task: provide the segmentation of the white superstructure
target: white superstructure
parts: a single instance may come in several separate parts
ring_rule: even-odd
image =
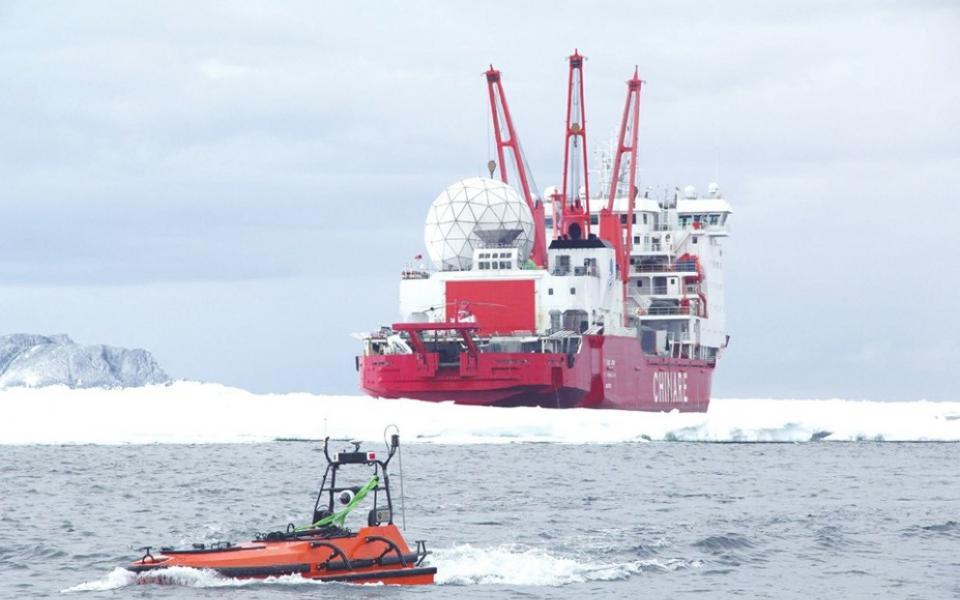
[[[626,325],[664,333],[655,334],[671,355],[714,360],[727,341],[723,280],[723,253],[721,239],[729,236],[728,221],[733,209],[715,184],[710,184],[707,197],[700,197],[692,186],[675,190],[656,200],[649,191],[635,201],[630,277],[625,300]],[[623,223],[627,217],[627,198],[618,196],[614,203],[614,212]],[[591,225],[597,227],[604,200],[599,198],[590,203]],[[552,206],[546,205],[548,231],[553,225]]]

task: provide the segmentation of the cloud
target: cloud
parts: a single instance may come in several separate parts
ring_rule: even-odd
[[[436,4],[197,3],[60,5],[54,10],[29,3],[3,3],[0,11],[0,245],[0,289],[37,302],[10,301],[0,330],[90,331],[90,342],[126,340],[136,320],[97,319],[103,339],[90,330],[81,311],[59,320],[57,303],[80,302],[92,290],[122,290],[101,297],[106,303],[134,296],[147,315],[166,311],[146,290],[157,284],[202,291],[205,283],[238,300],[225,310],[202,315],[219,334],[257,314],[264,327],[237,341],[233,353],[257,357],[272,328],[295,330],[268,302],[236,295],[248,286],[273,286],[269,302],[308,290],[317,297],[292,308],[307,330],[319,319],[350,323],[351,331],[389,321],[396,312],[394,277],[404,257],[422,251],[422,219],[436,193],[455,179],[484,173],[490,154],[487,98],[481,73],[491,61],[501,70],[525,152],[541,188],[557,182],[561,163],[565,57],[576,45],[586,56],[588,143],[595,148],[611,136],[622,108],[625,80],[637,63],[646,82],[641,112],[641,174],[644,184],[667,187],[719,179],[736,210],[727,250],[727,292],[734,343],[718,374],[718,392],[804,395],[814,370],[822,388],[949,396],[947,367],[931,368],[921,391],[896,382],[890,364],[909,364],[930,338],[958,335],[950,319],[923,319],[915,306],[953,297],[959,291],[946,257],[960,253],[951,225],[958,220],[960,100],[960,56],[955,51],[960,12],[953,2],[805,2],[790,4],[604,3]],[[242,377],[207,343],[191,358],[228,382],[286,389],[288,380],[319,390],[353,390],[352,376],[268,358],[276,373]],[[130,344],[155,349],[198,343],[189,331],[204,331],[200,318],[176,334],[158,326]],[[383,280],[384,292],[344,309],[342,299],[379,289],[376,284],[327,297],[318,292],[326,281],[348,282],[358,274]],[[863,361],[856,382],[823,359],[831,353],[851,357],[864,348],[884,348],[883,361]],[[328,346],[349,357],[351,341]]]

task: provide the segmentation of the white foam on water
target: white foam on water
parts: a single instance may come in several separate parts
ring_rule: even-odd
[[[680,569],[701,567],[700,562],[681,559],[654,559],[615,563],[593,562],[555,555],[542,549],[522,547],[518,545],[503,545],[492,547],[477,547],[470,545],[458,545],[453,547],[434,551],[428,564],[438,568],[436,583],[442,585],[482,585],[557,586],[594,581],[614,581],[645,573],[674,571]],[[234,588],[254,586],[286,586],[327,585],[331,584],[294,575],[256,579],[236,579],[223,576],[214,571],[182,567],[172,567],[148,573],[136,574],[118,567],[100,578],[73,586],[61,591],[67,593],[113,590],[133,585],[156,584],[201,588]]]
[[[416,441],[451,444],[528,442],[605,443],[640,441],[745,442],[862,441],[960,441],[960,402],[887,402],[844,400],[713,399],[708,413],[654,413],[582,409],[498,408],[398,400],[380,400],[362,396],[336,396],[301,393],[257,394],[216,384],[181,382],[172,385],[122,389],[10,388],[0,390],[0,402],[5,414],[0,421],[0,444],[66,444],[237,443],[266,442],[281,438],[348,437],[370,441],[381,440],[385,424],[398,424],[407,442]]]
[[[136,574],[119,567],[99,579],[87,582],[62,590],[63,593],[112,590],[133,585],[150,584],[157,584],[201,588],[230,588],[269,585],[330,585],[324,582],[302,578],[300,575],[289,575],[259,579],[238,579],[225,577],[211,570],[182,567],[170,567],[153,572]]]
[[[429,563],[439,569],[436,578],[437,584],[456,585],[479,585],[492,584],[526,586],[557,586],[594,581],[622,580],[645,572],[672,571],[683,568],[697,568],[701,565],[696,561],[688,561],[681,559],[656,560],[652,559],[618,563],[584,561],[569,557],[559,556],[538,548],[525,548],[515,545],[504,545],[487,548],[468,545],[458,545],[451,548],[438,550],[431,556]]]
[[[113,569],[110,573],[99,579],[82,583],[63,590],[62,593],[112,590],[128,586],[136,583],[137,575],[123,568],[118,567]]]

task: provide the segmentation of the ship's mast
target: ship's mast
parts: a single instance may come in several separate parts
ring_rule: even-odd
[[[545,214],[543,203],[532,195],[531,188],[531,178],[528,174],[528,168],[514,127],[501,81],[501,73],[492,66],[485,73],[487,81],[497,153],[500,177],[503,182],[509,184],[508,173],[506,168],[505,149],[512,150],[512,160],[523,196],[533,216],[535,236],[531,259],[539,268],[546,267]]]
[[[583,65],[584,57],[576,50],[568,59],[569,63],[563,182],[558,208],[556,200],[554,202],[555,219],[560,225],[557,230],[563,235],[573,239],[590,237],[589,184],[586,139],[586,124],[584,98]],[[582,202],[580,193],[581,177],[584,193]]]
[[[630,262],[633,240],[632,232],[636,197],[638,192],[636,182],[640,95],[642,82],[635,67],[633,77],[627,81],[628,90],[623,112],[616,153],[613,164],[607,210],[612,215],[622,175],[626,170],[627,196],[628,200],[626,217],[620,225],[619,243],[614,245],[620,249],[620,262],[621,278],[625,285],[629,280]]]

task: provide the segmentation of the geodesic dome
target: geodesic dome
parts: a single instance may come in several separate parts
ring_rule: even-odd
[[[534,237],[534,224],[532,214],[525,201],[515,189],[499,180],[476,177],[462,180],[447,187],[435,200],[429,210],[425,225],[424,235],[427,251],[437,270],[467,270],[471,268],[474,249],[484,247],[515,247],[519,249],[519,259],[522,263],[528,258],[532,249]]]

